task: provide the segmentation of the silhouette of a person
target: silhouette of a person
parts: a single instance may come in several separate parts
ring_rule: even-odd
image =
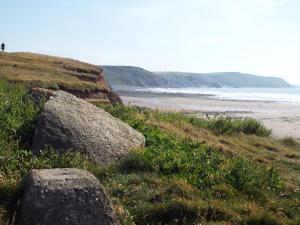
[[[2,42],[1,47],[2,52],[6,51],[5,50],[5,44],[3,43]]]

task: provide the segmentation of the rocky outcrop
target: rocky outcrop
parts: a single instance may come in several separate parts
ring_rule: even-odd
[[[64,152],[71,149],[77,150],[87,155],[93,162],[100,164],[108,164],[118,159],[125,154],[132,148],[138,148],[144,146],[145,140],[144,136],[129,126],[118,119],[112,116],[103,110],[83,100],[63,91],[55,91],[47,102],[39,120],[35,131],[32,149],[34,153],[39,153],[46,145],[52,147],[59,152]]]
[[[77,169],[45,169],[43,170],[32,170],[25,181],[24,192],[19,212],[18,211],[16,224],[19,225],[115,225],[119,224],[113,212],[111,204],[106,194],[96,178],[91,174],[85,171]]]

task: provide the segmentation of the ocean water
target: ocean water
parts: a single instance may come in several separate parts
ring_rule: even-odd
[[[300,105],[300,88],[135,88],[134,91],[141,92],[161,93],[178,94],[176,93],[187,94],[196,94],[211,95],[210,98],[214,98],[224,100],[243,100],[260,101],[281,102],[279,103],[295,104]]]

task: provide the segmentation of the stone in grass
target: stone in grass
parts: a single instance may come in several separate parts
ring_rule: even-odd
[[[44,169],[42,170],[32,170],[25,181],[24,193],[18,214],[16,224],[19,225],[115,225],[119,224],[113,212],[111,204],[106,194],[96,178],[88,172],[78,169]]]
[[[143,147],[145,143],[145,137],[140,133],[128,125],[101,109],[64,91],[54,91],[51,97],[46,103],[43,111],[39,120],[35,131],[32,149],[34,153],[39,153],[45,146],[49,146],[61,153],[71,149],[79,151],[85,154],[93,161],[98,164],[110,164],[122,156],[127,154],[130,149]]]

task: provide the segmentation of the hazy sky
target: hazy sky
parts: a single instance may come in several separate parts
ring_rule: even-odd
[[[8,51],[30,51],[74,58],[97,64],[126,65],[140,66],[150,70],[200,72],[236,71],[266,75],[280,76],[292,83],[300,85],[300,0],[1,0],[0,5],[0,41],[4,41],[7,45]]]

